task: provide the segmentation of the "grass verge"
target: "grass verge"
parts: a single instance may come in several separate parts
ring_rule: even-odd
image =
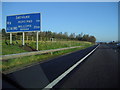
[[[68,47],[77,46],[83,46],[88,44],[92,44],[90,42],[80,41],[52,41],[54,42],[48,41],[39,41],[39,50],[44,50],[55,49]],[[28,52],[26,49],[18,47],[23,44],[21,42],[20,40],[17,40],[18,44],[16,44],[16,41],[13,41],[13,44],[15,45],[6,45],[4,40],[3,39],[2,46],[2,55],[13,54],[25,52]],[[34,49],[36,49],[36,41],[25,41],[25,43],[30,43],[28,45]],[[9,40],[5,41],[9,43]]]
[[[9,60],[7,61],[2,62],[2,69],[3,73],[7,73],[12,72],[25,67],[39,62],[50,59],[54,58],[61,55],[73,52],[77,50],[79,50],[92,46],[92,44],[87,44],[82,47],[78,48],[77,48],[66,50],[54,52],[53,52],[52,56],[50,53],[41,55],[37,55],[22,57],[18,58]]]
[[[13,54],[25,52],[27,52],[27,51],[20,48],[19,45],[6,45],[3,41],[2,43],[2,54],[1,52],[2,55]]]

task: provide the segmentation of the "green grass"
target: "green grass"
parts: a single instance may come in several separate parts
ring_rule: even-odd
[[[52,56],[50,53],[43,55],[36,55],[23,57],[9,60],[5,62],[2,62],[2,67],[3,73],[4,71],[7,72],[5,71],[9,72],[10,70],[10,72],[18,69],[32,64],[43,61],[49,59],[54,58],[61,55],[68,53],[70,53],[74,51],[86,48],[92,45],[87,45],[84,47],[77,48],[66,50],[55,52],[53,52]]]
[[[39,41],[39,50],[46,50],[53,49],[62,48],[76,46],[83,46],[87,44],[92,44],[90,42],[80,41],[52,41],[54,42],[48,41]],[[14,40],[13,43],[16,45],[6,45],[4,40],[2,43],[2,55],[13,54],[17,53],[28,52],[19,47],[19,45],[22,45],[22,41],[18,40],[19,44],[16,44]],[[36,41],[26,41],[24,42],[29,43],[29,47],[30,46],[34,49],[36,49]],[[9,42],[9,41],[10,40],[6,41]]]
[[[48,41],[39,41],[39,46],[38,44],[39,48],[37,49],[41,50],[45,50],[54,49],[67,47],[78,46],[83,46],[87,44],[91,44],[91,42],[79,41],[52,41],[54,42]],[[36,41],[31,41],[33,42],[29,41],[26,41],[27,44],[28,42],[30,46],[35,49],[36,47]]]
[[[3,41],[2,44],[2,55],[13,54],[17,53],[28,52],[22,49],[17,45],[6,45]]]
[[[2,67],[3,72],[9,72],[14,71],[18,69],[32,64],[46,60],[52,58],[54,58],[61,55],[72,52],[78,50],[86,48],[92,46],[93,44],[89,42],[72,41],[68,41],[56,42],[45,42],[41,41],[39,45],[39,49],[45,50],[50,49],[62,48],[66,47],[77,46],[81,46],[83,47],[77,48],[66,50],[54,52],[53,52],[52,56],[50,53],[41,55],[37,55],[22,57],[14,59],[13,59],[6,61],[2,62],[2,65],[0,67]],[[13,45],[5,45],[5,43],[3,43],[3,55],[8,54],[18,53],[22,52],[26,52],[27,51],[23,50],[16,45],[12,46]],[[29,42],[32,47],[35,48],[35,42],[31,42],[31,43]]]

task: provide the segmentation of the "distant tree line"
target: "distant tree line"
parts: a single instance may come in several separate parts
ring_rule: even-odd
[[[76,35],[75,33],[71,33],[69,36],[67,32],[64,33],[60,32],[59,33],[48,31],[40,31],[39,34],[39,40],[43,41],[47,41],[51,39],[52,38],[54,40],[76,40],[83,41],[87,41],[95,43],[96,42],[96,38],[95,37],[88,34],[83,34],[83,33]],[[28,40],[36,40],[36,33],[34,32],[25,32],[25,39]],[[18,40],[22,39],[22,33],[14,33],[12,34],[13,40]],[[9,40],[10,36],[9,33],[6,33],[4,28],[3,30],[2,28],[2,38],[6,40]]]

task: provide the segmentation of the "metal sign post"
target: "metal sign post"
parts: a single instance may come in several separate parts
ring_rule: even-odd
[[[12,33],[10,33],[10,44],[12,44]]]
[[[38,50],[38,30],[36,33],[36,50]]]
[[[22,37],[23,41],[22,39],[22,45],[24,46],[25,45],[24,40],[24,31],[23,33],[23,39]]]

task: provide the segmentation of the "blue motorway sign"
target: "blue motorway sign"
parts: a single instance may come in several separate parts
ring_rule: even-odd
[[[6,32],[23,32],[36,31],[40,31],[41,29],[41,14],[39,13],[32,13],[28,14],[24,14],[16,15],[7,16],[6,25]]]

